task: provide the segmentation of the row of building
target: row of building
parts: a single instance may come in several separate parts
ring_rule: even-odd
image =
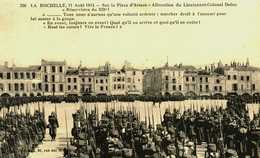
[[[233,62],[229,65],[223,65],[221,62],[207,66],[203,69],[192,66],[182,65],[182,64],[171,66],[167,63],[163,66],[158,68],[144,69],[138,69],[134,68],[128,63],[124,64],[122,68],[118,69],[112,68],[108,62],[104,66],[100,66],[96,68],[91,68],[83,67],[81,64],[77,67],[69,67],[66,61],[53,61],[41,60],[41,64],[32,66],[25,67],[9,66],[7,62],[0,66],[0,96],[28,96],[71,95],[131,95],[172,95],[195,96],[217,96],[221,97],[233,93],[240,95],[259,95],[260,89],[260,68],[250,66],[249,61],[244,64]]]

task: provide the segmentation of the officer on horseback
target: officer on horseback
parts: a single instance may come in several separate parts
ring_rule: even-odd
[[[52,112],[48,119],[49,125],[48,123],[49,132],[50,136],[51,136],[53,142],[56,138],[57,128],[59,128],[59,122],[58,124],[57,114],[54,112]]]

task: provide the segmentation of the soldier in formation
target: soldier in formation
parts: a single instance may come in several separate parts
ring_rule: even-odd
[[[26,114],[15,112],[7,112],[2,115],[4,116],[0,118],[0,157],[3,158],[26,158],[29,154],[29,152],[31,152],[41,143],[44,138],[45,130],[46,129],[43,112],[35,111],[33,115],[31,114],[27,111]]]
[[[77,113],[73,114],[73,125],[72,134],[73,138],[70,144],[64,151],[65,158],[105,157],[122,158],[126,157],[133,158],[157,158],[176,157],[187,158],[196,157],[198,148],[205,148],[205,152],[204,157],[209,158],[218,158],[244,157],[249,156],[257,158],[260,157],[259,145],[260,135],[260,113],[254,115],[254,119],[250,121],[248,112],[243,101],[237,99],[227,101],[228,109],[217,108],[197,109],[191,108],[182,112],[177,109],[167,109],[161,119],[161,124],[155,125],[153,113],[149,114],[149,107],[148,110],[148,116],[145,116],[145,121],[141,121],[140,117],[140,113],[137,113],[135,108],[131,107],[125,110],[106,109],[99,119],[99,114],[97,106],[92,112],[87,110],[82,107]]]

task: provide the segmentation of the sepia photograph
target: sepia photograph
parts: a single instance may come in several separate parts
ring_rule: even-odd
[[[260,0],[230,0],[226,1],[218,0],[118,0],[109,1],[105,0],[0,0],[0,158],[260,158]]]

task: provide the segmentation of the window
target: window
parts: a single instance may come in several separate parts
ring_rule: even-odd
[[[45,77],[44,81],[47,82],[48,82],[48,76],[46,74]]]
[[[98,83],[98,80],[96,80],[96,83]]]
[[[202,77],[200,77],[200,81],[202,84]]]
[[[218,89],[218,87],[216,86],[214,86],[214,90],[217,91]]]
[[[47,70],[47,67],[45,65],[44,67],[44,71],[46,74]]]
[[[69,84],[68,86],[68,90],[70,91],[71,90],[71,86]]]
[[[42,84],[40,83],[38,83],[38,88],[41,92],[42,88]]]
[[[3,79],[3,73],[0,73],[0,78]]]
[[[47,83],[45,86],[45,91],[48,92],[49,91],[49,87]]]
[[[186,81],[188,82],[189,81],[189,77],[186,77]]]
[[[113,81],[116,82],[116,77],[113,77]]]
[[[238,89],[238,88],[237,84],[232,84],[232,91],[237,91]]]
[[[77,81],[77,78],[74,78],[74,83],[78,82]]]
[[[120,76],[118,79],[117,77],[117,81],[120,82],[121,80]]]
[[[208,77],[205,78],[206,82],[208,82]]]
[[[9,71],[7,74],[7,79],[11,79],[11,75]]]
[[[20,74],[20,78],[23,79],[24,79],[24,73],[22,71]]]
[[[179,91],[182,91],[182,87],[183,86],[179,85]]]
[[[85,82],[85,78],[82,78],[82,82]]]
[[[229,76],[228,74],[228,80],[232,79],[231,78],[230,74]]]
[[[36,73],[34,72],[32,72],[32,78],[35,79],[36,77]]]
[[[125,87],[123,83],[122,88],[123,90]]]
[[[77,85],[74,85],[74,90],[77,90]]]
[[[194,82],[195,81],[195,77],[192,77],[192,81]]]
[[[242,84],[241,86],[241,90],[245,89],[244,88]]]
[[[176,79],[172,79],[172,82],[175,83],[176,83]]]
[[[18,83],[15,83],[14,86],[15,91],[18,91],[19,90],[18,86],[19,87]]]
[[[219,78],[218,80],[217,78],[216,83],[219,84],[220,82]]]
[[[2,84],[0,84],[0,91],[3,91],[4,89],[4,85]]]
[[[32,78],[31,77],[29,72],[26,72],[26,78],[28,79]]]
[[[66,79],[68,80],[68,83],[71,83],[71,78]]]
[[[200,85],[200,92],[202,92],[203,88],[202,90],[202,85]]]
[[[100,86],[100,91],[103,91],[104,89],[104,87],[102,86]]]
[[[88,81],[91,82],[91,78],[89,78]]]
[[[233,79],[236,80],[237,80],[237,76],[235,75],[233,75]]]
[[[165,80],[168,81],[169,77],[167,76],[165,76]]]
[[[244,79],[244,76],[241,76],[241,81],[245,80]]]
[[[176,91],[176,85],[173,85],[173,91]]]
[[[108,90],[108,87],[106,85],[106,90]]]
[[[55,73],[56,71],[56,70],[55,66],[52,66],[52,72]]]
[[[14,79],[18,79],[18,73],[16,71],[14,74]]]
[[[52,82],[55,82],[55,75],[52,75]]]
[[[106,83],[108,83],[108,80],[106,78]]]
[[[256,87],[255,89],[255,84],[252,84],[252,90],[255,91]]]
[[[63,92],[64,91],[63,84],[60,84],[59,89],[60,92]]]
[[[8,85],[8,90],[11,91],[12,89],[10,82]]]
[[[59,68],[59,72],[62,73],[63,71],[63,67],[61,65]]]
[[[222,92],[222,86],[219,86],[219,91]]]
[[[135,76],[136,75],[136,71],[133,71],[133,75]]]
[[[103,79],[100,79],[100,83],[103,83]]]
[[[250,79],[249,75],[248,77],[247,75],[247,81],[251,80]]]
[[[167,92],[169,90],[169,86],[166,82],[165,88]]]
[[[119,83],[117,87],[119,89],[121,89],[121,85]]]
[[[22,82],[20,85],[20,90],[23,91],[24,91],[24,84]]]
[[[209,92],[209,85],[206,85],[206,92]]]
[[[116,86],[117,87],[115,83],[114,85],[114,90],[116,90]]]
[[[52,92],[55,92],[56,90],[55,84],[52,84]]]

